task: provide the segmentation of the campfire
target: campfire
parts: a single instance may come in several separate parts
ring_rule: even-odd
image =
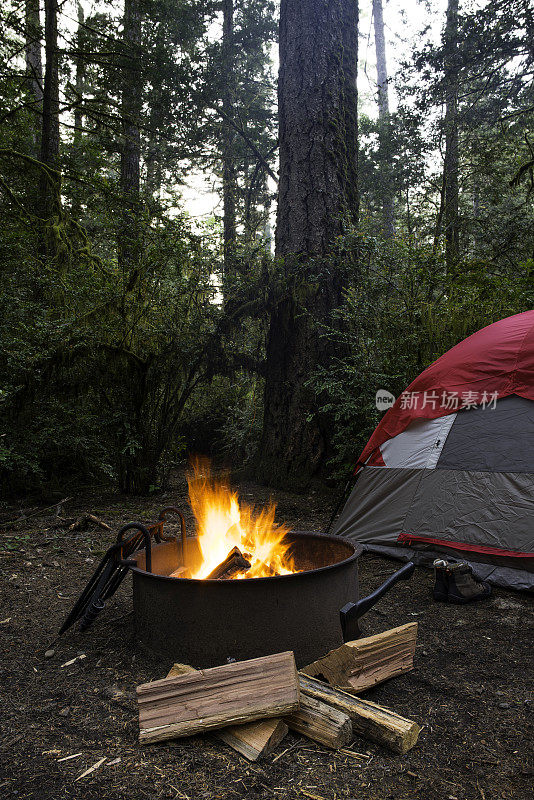
[[[298,571],[288,553],[291,544],[285,538],[290,529],[274,522],[276,507],[272,502],[258,512],[253,506],[243,502],[224,480],[217,479],[212,473],[209,462],[205,460],[196,460],[188,477],[189,499],[195,519],[197,539],[201,562],[187,577],[199,579],[238,579],[267,577],[290,574]]]
[[[186,520],[180,509],[170,505],[162,509],[157,520],[124,524],[62,625],[61,634],[78,620],[82,631],[92,625],[129,571],[132,577],[136,640],[144,647],[167,659],[179,657],[181,662],[203,670],[232,661],[239,662],[284,652],[293,652],[297,667],[314,662],[319,657],[360,636],[359,620],[394,584],[411,576],[415,565],[405,564],[369,596],[361,599],[358,592],[358,559],[363,549],[340,537],[292,529],[275,523],[275,504],[257,510],[241,501],[225,480],[216,479],[205,462],[197,462],[189,476],[189,497],[195,520],[194,535],[187,535]],[[164,528],[169,514],[179,521],[179,532],[174,534]]]
[[[82,631],[92,625],[129,571],[133,577],[133,600],[137,641],[157,654],[181,654],[183,661],[202,669],[232,660],[248,659],[286,650],[294,652],[298,665],[307,663],[341,644],[340,610],[358,596],[357,561],[360,550],[339,537],[293,530],[275,523],[275,505],[254,510],[249,504],[243,504],[225,480],[216,480],[206,464],[197,464],[189,476],[191,506],[195,513],[194,535],[187,535],[185,516],[173,505],[162,509],[157,520],[123,525],[61,627],[61,634],[79,620]],[[165,529],[169,514],[180,522],[177,535]]]

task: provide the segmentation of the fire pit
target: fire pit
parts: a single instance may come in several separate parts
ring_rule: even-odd
[[[157,653],[203,668],[223,663],[230,658],[240,660],[293,649],[298,666],[309,662],[342,643],[339,609],[358,596],[358,580],[357,561],[362,549],[336,537],[303,532],[293,532],[285,536],[289,551],[299,571],[291,574],[242,580],[197,579],[185,577],[170,577],[180,564],[181,546],[178,542],[163,542],[152,547],[152,572],[146,571],[146,556],[143,551],[136,555],[136,566],[132,567],[134,605],[137,639]],[[198,540],[189,537],[186,542],[192,558],[197,556]]]
[[[82,630],[90,625],[129,569],[132,573],[136,638],[141,645],[166,658],[205,668],[233,660],[243,660],[292,649],[298,666],[311,662],[343,642],[359,636],[358,619],[396,582],[413,573],[413,563],[403,566],[369,597],[358,600],[358,558],[363,549],[337,536],[298,531],[274,524],[274,505],[259,513],[238,503],[237,497],[224,485],[213,482],[208,472],[197,471],[190,479],[190,500],[197,522],[196,536],[186,536],[184,517],[177,509],[164,509],[158,522],[147,526],[132,522],[119,532],[117,543],[110,549],[62,627],[61,633],[80,618]],[[163,525],[170,511],[178,513],[181,522],[180,537],[164,536]]]

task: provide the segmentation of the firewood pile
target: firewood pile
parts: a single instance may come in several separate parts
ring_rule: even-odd
[[[337,750],[344,748],[358,735],[380,744],[399,754],[405,753],[415,745],[421,728],[416,723],[357,695],[381,682],[412,669],[418,623],[411,623],[379,634],[347,643],[297,672],[292,651],[200,670],[190,665],[175,663],[166,677],[137,687],[139,715],[140,743],[145,744],[209,732],[249,760],[255,761],[273,751],[280,743],[289,729],[326,747]]]

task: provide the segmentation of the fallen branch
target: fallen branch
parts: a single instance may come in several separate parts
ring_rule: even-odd
[[[2,526],[7,528],[36,516],[43,514],[52,509],[59,507],[73,499],[72,497],[67,497],[62,500],[42,509],[37,509],[31,513],[27,514],[22,513],[22,515],[16,519],[3,523],[2,522]]]
[[[101,520],[92,514],[84,513],[72,524],[68,528],[69,531],[84,531],[92,524],[102,529],[110,531],[111,527]]]

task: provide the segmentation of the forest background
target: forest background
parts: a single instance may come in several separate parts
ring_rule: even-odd
[[[483,325],[534,306],[534,89],[534,13],[528,0],[410,2],[337,0],[132,0],[111,4],[69,0],[0,0],[0,292],[0,479],[3,494],[49,494],[84,485],[114,484],[123,492],[142,494],[163,488],[173,467],[191,453],[206,453],[271,485],[303,489],[314,479],[336,484],[348,474],[380,414],[375,405],[375,391],[384,388],[396,395],[438,355]]]

